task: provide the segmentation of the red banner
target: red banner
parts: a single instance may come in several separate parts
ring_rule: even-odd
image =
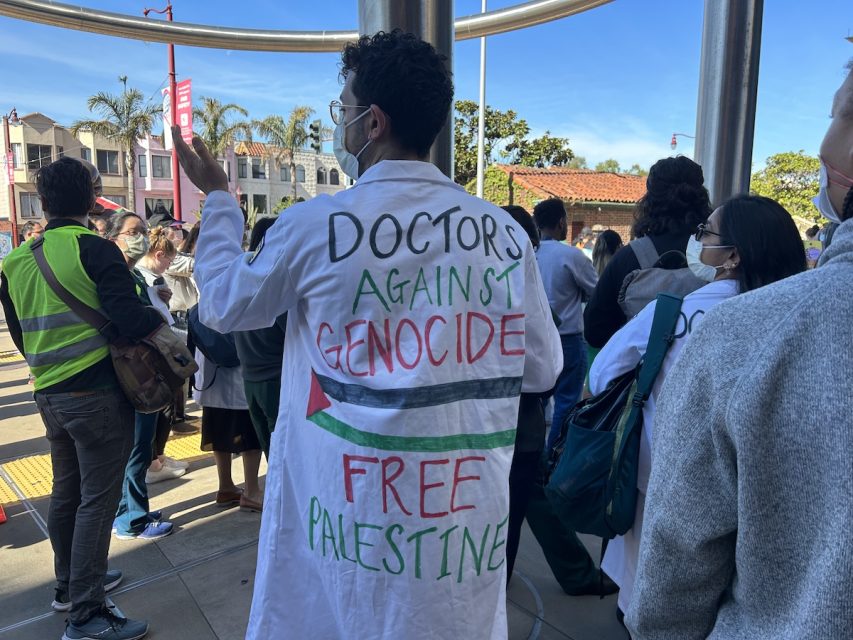
[[[181,133],[183,140],[189,144],[192,139],[192,124],[193,120],[192,111],[191,88],[191,79],[186,79],[176,85],[177,102],[176,103],[176,119],[177,123],[181,128]]]
[[[7,154],[6,160],[8,175],[8,184],[13,185],[14,183],[14,154],[10,150]]]

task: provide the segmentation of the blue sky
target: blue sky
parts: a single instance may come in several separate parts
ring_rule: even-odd
[[[668,144],[673,131],[694,134],[704,0],[616,0],[608,5],[559,21],[488,38],[487,102],[498,109],[513,109],[528,121],[534,134],[550,133],[570,138],[572,149],[592,164],[613,156],[626,168],[635,162],[645,166],[672,153]],[[757,118],[753,164],[759,168],[772,153],[802,149],[815,155],[828,122],[831,97],[843,78],[845,62],[853,56],[853,45],[843,38],[853,33],[853,7],[848,0],[765,0]],[[0,17],[0,55],[3,61],[3,78],[0,84],[0,112],[15,106],[21,115],[38,110],[64,124],[88,115],[85,98],[98,90],[119,91],[118,75],[129,75],[129,83],[155,99],[167,77],[166,46],[55,28]],[[208,95],[245,106],[253,117],[287,113],[296,104],[312,105],[328,124],[327,103],[338,96],[337,54],[261,53],[176,47],[178,79],[192,77],[195,96]],[[348,30],[357,28],[356,0],[253,0],[236,3],[231,0],[175,0],[175,18],[180,21],[259,28]],[[478,99],[479,40],[457,43],[454,56],[456,99]],[[139,15],[146,0],[77,0],[85,6]],[[479,12],[481,0],[456,0],[456,16]],[[680,139],[678,152],[692,154],[692,140]],[[489,9],[516,4],[509,0],[489,0]]]

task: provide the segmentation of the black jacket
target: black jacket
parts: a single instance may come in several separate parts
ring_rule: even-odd
[[[96,286],[103,312],[110,318],[117,335],[138,339],[149,335],[164,319],[154,308],[144,306],[136,294],[135,285],[122,253],[114,243],[97,236],[84,235],[79,238],[80,257],[82,266]],[[92,390],[117,385],[111,358],[106,358],[81,372],[61,382],[39,391],[43,393],[62,393]],[[9,292],[9,284],[4,273],[0,278],[0,298],[11,338],[20,352],[25,355],[21,326]],[[58,218],[51,220],[46,227],[46,231],[66,226],[79,225],[75,220]]]

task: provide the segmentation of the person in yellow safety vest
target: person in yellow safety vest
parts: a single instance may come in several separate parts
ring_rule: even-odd
[[[103,335],[76,315],[51,289],[34,259],[33,240],[17,248],[4,259],[0,281],[0,297],[11,338],[26,359],[34,378],[34,397],[43,420],[51,451],[53,482],[48,518],[48,530],[55,557],[56,597],[52,605],[55,610],[70,612],[63,639],[74,640],[91,637],[109,637],[115,640],[139,639],[147,633],[148,623],[124,619],[105,606],[105,591],[118,585],[122,572],[107,569],[111,522],[119,501],[123,472],[134,437],[134,410],[118,385],[107,342],[116,337],[143,338],[164,321],[156,310],[144,306],[138,297],[120,249],[87,228],[87,216],[95,199],[90,174],[80,162],[68,156],[39,169],[35,181],[48,224],[42,238],[44,256],[59,282],[76,298],[105,314],[112,321]]]

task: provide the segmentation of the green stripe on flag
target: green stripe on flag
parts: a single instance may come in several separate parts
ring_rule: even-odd
[[[444,436],[407,436],[385,435],[368,432],[357,429],[321,411],[307,418],[325,430],[356,445],[390,451],[413,452],[438,452],[462,450],[476,450],[500,448],[514,445],[516,430],[512,429],[486,434],[463,434]]]

